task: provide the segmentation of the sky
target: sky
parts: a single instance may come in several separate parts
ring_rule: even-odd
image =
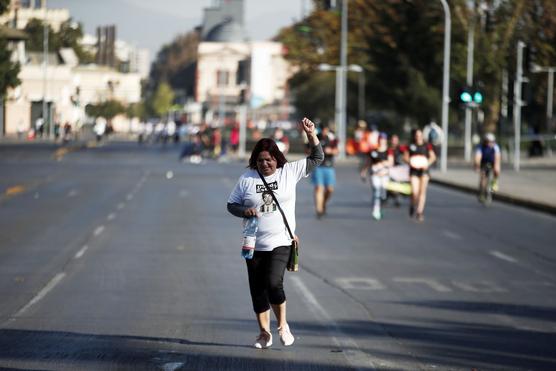
[[[68,0],[48,0],[48,8],[68,8],[73,19],[82,23],[86,32],[94,35],[97,25],[117,24],[117,37],[138,47],[149,48],[152,60],[164,44],[171,42],[176,35],[190,31],[202,22],[203,9],[214,4],[213,0]],[[245,0],[245,26],[251,40],[264,40],[275,36],[281,28],[299,20],[303,11],[308,12],[311,0]]]

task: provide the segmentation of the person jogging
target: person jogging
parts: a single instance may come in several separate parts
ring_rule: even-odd
[[[426,200],[426,195],[428,184],[430,178],[429,169],[432,164],[436,161],[436,156],[431,144],[425,143],[422,130],[417,128],[412,130],[411,137],[411,142],[407,148],[407,150],[404,154],[404,160],[409,164],[410,170],[410,180],[412,193],[409,213],[411,217],[415,216],[418,222],[424,221],[424,211]]]
[[[318,137],[323,149],[324,155],[324,160],[320,166],[316,168],[312,175],[312,180],[314,187],[314,196],[316,216],[319,219],[326,214],[327,209],[327,205],[334,191],[336,180],[334,165],[334,158],[339,154],[338,141],[334,135],[327,126],[322,126],[321,131]]]

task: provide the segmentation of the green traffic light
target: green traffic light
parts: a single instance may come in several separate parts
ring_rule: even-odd
[[[466,91],[465,91],[460,94],[460,100],[465,103],[470,103],[472,101],[472,97],[470,93]]]
[[[481,92],[475,92],[473,96],[473,101],[478,104],[481,104],[483,100],[483,96]]]

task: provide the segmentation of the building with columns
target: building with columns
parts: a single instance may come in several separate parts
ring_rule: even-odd
[[[250,108],[250,112],[260,118],[270,120],[287,119],[289,110],[287,100],[287,82],[292,73],[292,69],[283,56],[283,44],[272,41],[248,41],[244,27],[244,0],[216,1],[215,6],[205,9],[201,33],[202,42],[198,45],[198,59],[197,63],[195,101],[203,112],[197,116],[203,120],[219,126],[235,120],[237,107],[241,104],[245,104]]]

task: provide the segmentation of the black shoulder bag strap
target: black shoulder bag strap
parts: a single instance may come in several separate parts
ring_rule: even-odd
[[[259,176],[262,180],[266,188],[270,193],[280,212],[282,216],[288,232],[292,240],[294,240],[294,237],[292,233],[286,218],[285,214],[280,205],[274,193],[267,183],[263,176],[259,171],[257,168],[257,172]]]

